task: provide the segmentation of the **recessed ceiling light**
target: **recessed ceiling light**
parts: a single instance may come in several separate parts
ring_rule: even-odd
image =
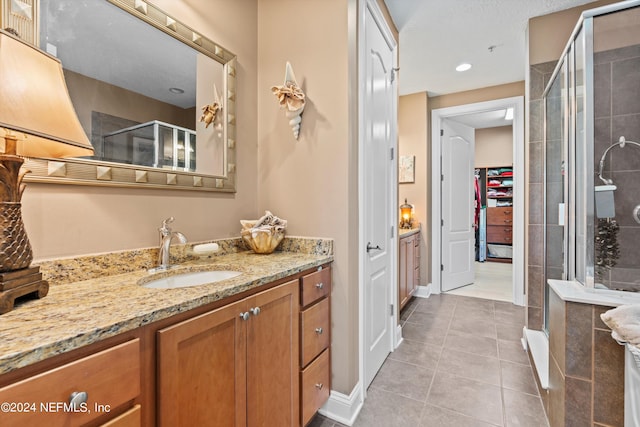
[[[471,69],[472,65],[468,63],[462,63],[456,67],[456,71],[461,72]]]
[[[184,90],[176,87],[171,87],[173,88],[169,88],[169,91],[175,94],[183,94],[184,92]]]

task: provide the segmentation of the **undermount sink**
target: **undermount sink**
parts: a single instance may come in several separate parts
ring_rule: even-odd
[[[238,271],[222,270],[217,270],[213,271],[205,271],[178,273],[147,281],[148,280],[143,280],[141,284],[144,288],[161,289],[172,289],[196,286],[208,284],[236,277],[242,273]]]

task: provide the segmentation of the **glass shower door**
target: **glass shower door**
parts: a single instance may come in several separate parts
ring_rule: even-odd
[[[568,107],[567,90],[567,64],[565,60],[558,73],[556,73],[544,97],[545,125],[545,139],[544,143],[545,165],[544,182],[545,204],[545,243],[544,259],[545,279],[545,311],[544,316],[545,330],[547,330],[548,312],[548,300],[549,292],[547,279],[566,279],[566,273],[567,255],[564,249],[567,214],[565,207],[567,201],[566,184],[568,157],[568,137],[567,114]]]

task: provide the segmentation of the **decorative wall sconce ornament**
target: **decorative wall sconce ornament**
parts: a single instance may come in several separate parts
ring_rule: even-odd
[[[289,124],[292,128],[295,139],[298,139],[300,130],[301,116],[304,110],[306,101],[304,93],[298,85],[290,63],[287,61],[284,82],[283,86],[274,86],[270,89],[278,99],[280,106],[285,109],[285,115],[289,120]]]
[[[202,114],[199,121],[205,123],[205,128],[208,128],[209,125],[215,121],[217,113],[222,109],[222,103],[215,84],[214,85],[214,102],[210,104],[206,105],[202,107]]]

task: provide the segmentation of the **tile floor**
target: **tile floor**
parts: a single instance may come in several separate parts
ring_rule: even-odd
[[[368,390],[368,396],[354,426],[361,427],[477,427],[490,426],[549,427],[547,422],[528,358],[520,343],[524,321],[524,308],[505,302],[447,294],[441,294],[425,299],[414,298],[401,313],[404,340],[396,351],[390,354]],[[310,427],[343,427],[319,415],[311,422]]]
[[[474,283],[454,290],[449,292],[450,294],[476,297],[509,302],[513,301],[513,287],[512,280],[513,268],[512,264],[506,263],[488,262],[475,262],[475,272]]]

